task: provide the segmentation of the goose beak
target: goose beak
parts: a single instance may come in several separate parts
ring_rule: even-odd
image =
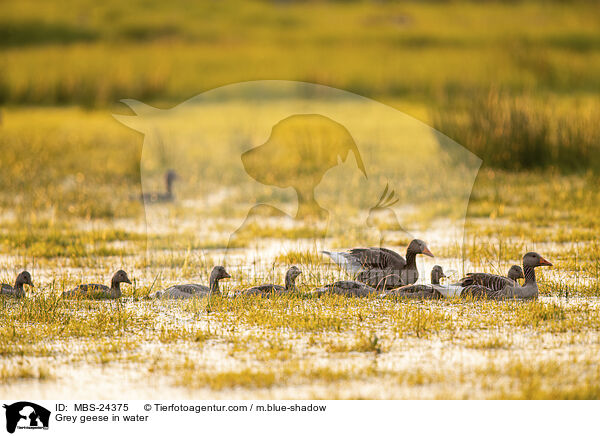
[[[223,279],[227,279],[231,278],[230,274],[226,272],[225,271],[225,276],[224,274]]]
[[[540,257],[540,263],[538,263],[542,266],[554,266],[549,261],[542,257]]]
[[[426,255],[430,257],[434,257],[433,253],[431,253],[431,251],[426,247],[425,246],[422,252],[422,254]]]

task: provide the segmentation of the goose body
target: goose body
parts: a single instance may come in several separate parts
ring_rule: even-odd
[[[152,298],[175,299],[185,299],[207,297],[213,293],[220,294],[219,283],[220,279],[226,279],[231,277],[227,272],[223,266],[215,266],[211,273],[208,286],[197,284],[185,284],[172,286],[162,291],[158,291],[150,296]]]
[[[282,294],[291,292],[295,290],[295,279],[301,274],[301,270],[295,266],[291,266],[286,273],[285,280],[285,286],[273,284],[266,284],[255,286],[241,291],[236,295],[253,295],[268,296],[272,294]]]
[[[445,287],[440,285],[440,279],[446,277],[441,266],[435,265],[431,272],[431,285],[423,284],[416,284],[408,285],[388,291],[380,296],[385,298],[394,297],[392,298],[415,299],[435,299],[444,297],[448,295],[448,292],[441,292],[440,289]]]
[[[386,248],[355,248],[345,252],[334,252],[324,251],[323,253],[330,257],[336,264],[351,274],[356,274],[356,280],[377,289],[390,289],[414,283],[418,280],[418,272],[416,264],[416,255],[422,254],[433,257],[424,241],[414,239],[407,248],[406,259],[394,251]]]
[[[1,284],[0,289],[0,295],[4,296],[8,296],[17,298],[21,298],[25,296],[25,292],[23,286],[26,284],[33,287],[33,284],[30,273],[27,271],[22,271],[17,277],[14,286],[4,283]]]
[[[518,278],[524,278],[523,269],[517,265],[513,265],[509,270],[506,277],[488,273],[468,273],[466,277],[463,278],[456,284],[465,287],[472,285],[480,285],[495,290],[500,290],[507,286],[512,286],[518,283]]]
[[[327,294],[335,294],[350,297],[365,297],[376,294],[378,290],[364,283],[356,281],[337,281],[337,282],[330,284],[324,286],[315,290],[314,294],[318,295]]]
[[[113,275],[110,287],[102,284],[82,284],[68,291],[63,292],[63,297],[68,298],[78,298],[101,299],[116,299],[121,297],[122,293],[120,287],[121,282],[131,284],[126,272],[122,270],[119,270]]]
[[[539,291],[535,275],[535,268],[541,266],[552,266],[551,263],[535,252],[528,252],[523,257],[523,270],[525,281],[522,287],[516,281],[512,284],[508,283],[500,289],[480,284],[472,284],[465,287],[460,295],[463,297],[469,297],[498,300],[509,299],[520,299],[524,300],[537,299]]]

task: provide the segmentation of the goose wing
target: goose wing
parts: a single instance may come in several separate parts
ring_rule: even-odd
[[[399,270],[404,269],[406,265],[406,261],[403,256],[391,250],[384,248],[376,248],[373,247],[369,248],[355,248],[350,250],[349,253],[354,259],[362,265],[364,269],[392,269]]]
[[[0,295],[15,297],[19,298],[20,297],[24,296],[24,291],[20,291],[20,292],[13,288],[11,285],[3,283],[0,288]]]
[[[473,285],[480,285],[489,289],[498,291],[508,286],[513,286],[516,284],[513,280],[503,276],[487,273],[469,273],[466,277],[462,278],[459,283],[465,287]]]
[[[397,288],[405,284],[400,275],[398,270],[386,269],[371,269],[361,272],[356,276],[356,280],[366,284],[371,287],[381,290]]]
[[[383,296],[384,298],[388,298],[419,299],[430,299],[441,298],[442,296],[434,287],[430,285],[418,284],[409,285],[400,287],[387,292]]]
[[[270,284],[264,284],[262,285],[256,286],[240,291],[238,295],[268,295],[272,293],[280,293],[284,291],[285,287],[280,285]]]
[[[334,283],[330,284],[316,290],[315,293],[320,294],[325,293],[356,297],[363,297],[374,294],[378,291],[376,289],[363,283],[356,281],[339,281]]]
[[[108,286],[100,284],[82,284],[68,291],[63,292],[63,297],[77,297],[75,296],[84,297],[91,297],[97,295],[102,295],[110,293],[110,289]]]
[[[162,291],[157,292],[154,296],[160,298],[180,299],[184,299],[203,296],[207,296],[210,292],[210,288],[206,286],[202,285],[194,284],[186,284],[182,285],[178,285],[172,286]]]
[[[465,287],[464,288],[461,293],[461,297],[471,297],[477,299],[490,299],[497,300],[506,298],[506,297],[501,290],[495,290],[485,286],[477,284],[473,284]]]

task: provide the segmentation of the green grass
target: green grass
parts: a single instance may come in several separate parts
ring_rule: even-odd
[[[561,107],[562,99],[556,99],[537,101],[528,96],[522,97],[492,90],[488,94],[484,93],[475,94],[461,100],[455,98],[448,102],[446,107],[434,114],[434,127],[470,149],[474,153],[483,159],[485,166],[513,170],[525,170],[539,168],[557,167],[566,171],[580,171],[589,168],[598,169],[599,161],[598,127],[600,118],[600,107],[596,104],[587,105],[577,101],[573,104]]]
[[[544,92],[596,92],[598,83],[598,11],[591,2],[526,2],[510,3],[438,2],[434,3],[408,2],[375,5],[369,2],[292,2],[282,6],[266,1],[231,1],[217,5],[151,2],[124,4],[112,0],[92,8],[84,2],[47,3],[42,7],[30,0],[15,6],[5,2],[1,7],[4,68],[2,94],[4,103],[107,105],[124,98],[178,102],[198,92],[230,83],[267,77],[316,82],[354,91],[369,96],[435,98],[441,93],[456,95],[487,86],[490,82],[501,83],[518,92],[528,89]],[[62,63],[50,62],[60,54]]]

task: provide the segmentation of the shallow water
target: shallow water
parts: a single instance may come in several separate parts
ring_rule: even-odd
[[[37,398],[113,399],[176,398],[491,398],[501,389],[509,393],[516,389],[514,375],[496,374],[497,368],[523,361],[532,365],[553,362],[564,365],[565,371],[585,371],[600,352],[597,330],[582,321],[578,327],[552,333],[529,326],[505,327],[503,323],[483,329],[463,321],[480,317],[491,308],[476,303],[438,302],[349,301],[342,312],[335,302],[319,316],[343,317],[350,325],[339,330],[301,331],[291,328],[268,329],[203,312],[205,301],[190,307],[180,302],[137,300],[131,297],[131,286],[125,285],[124,308],[152,315],[153,329],[149,331],[133,331],[122,339],[134,344],[121,352],[90,352],[106,337],[95,340],[74,338],[45,344],[51,351],[48,357],[8,356],[3,361],[4,367],[43,367],[51,374],[49,379],[40,381],[35,378],[15,379],[0,385],[0,396],[13,397],[24,391]],[[263,239],[248,248],[223,249],[157,250],[151,252],[152,256],[187,260],[186,273],[178,261],[168,266],[145,265],[143,250],[132,255],[102,257],[92,264],[83,266],[66,259],[43,259],[31,269],[38,287],[34,293],[59,292],[81,281],[108,283],[116,264],[126,269],[139,287],[148,287],[159,276],[153,290],[183,281],[206,283],[211,264],[224,263],[234,278],[222,285],[224,294],[241,286],[263,281],[282,282],[287,265],[276,262],[281,254],[296,252],[313,254],[321,263],[305,265],[297,283],[305,290],[320,284],[314,280],[335,280],[349,277],[318,252],[324,249],[344,249],[336,238],[318,239]],[[234,388],[212,389],[207,385],[186,386],[183,376],[187,371],[165,367],[184,363],[187,359],[197,365],[198,371],[216,375],[249,370],[279,373],[288,360],[314,369],[325,368],[349,373],[338,379],[297,379],[276,382],[268,387],[239,386]],[[404,313],[422,313],[426,324],[428,313],[441,313],[461,324],[462,328],[428,332],[425,324],[422,337],[394,331],[388,310]],[[418,256],[419,282],[429,283],[429,270],[436,264],[442,265],[451,282],[481,266],[455,258]],[[538,300],[549,307],[551,317],[553,305],[590,312],[600,308],[600,297],[565,297],[544,295]],[[454,244],[451,236],[461,234],[447,221],[436,221],[432,227],[415,234],[431,243],[430,248]],[[187,330],[210,332],[213,336],[200,343],[189,340],[161,341],[160,329],[168,331]],[[114,227],[133,232],[145,231],[144,220],[118,220],[109,225],[98,222],[81,224],[82,231]],[[579,276],[575,279],[565,271],[547,269],[540,275],[542,290],[548,280],[567,280],[573,285],[594,279]],[[377,335],[382,348],[380,353],[353,350],[359,340],[372,334]],[[0,258],[8,278],[20,268],[20,256],[4,255]],[[519,308],[512,303],[497,304],[490,313],[500,319],[511,316]],[[282,317],[304,312],[305,305],[319,304],[308,301],[298,301],[295,306],[275,315]],[[500,265],[486,265],[485,270],[503,273],[512,262],[508,261]],[[260,357],[271,349],[272,341],[276,357]],[[168,224],[163,230],[169,233],[181,228]],[[565,375],[557,374],[556,379],[548,378],[547,382],[556,384]],[[53,291],[47,283],[56,279],[60,280]],[[127,241],[115,241],[114,246],[127,247]],[[273,221],[282,228],[290,223]],[[582,362],[583,367],[573,366],[572,361]],[[390,247],[402,253],[405,247]],[[193,262],[203,262],[202,267],[194,267]],[[485,381],[489,370],[493,381]],[[209,221],[205,227],[210,228],[216,221]],[[189,221],[189,229],[197,222]],[[561,245],[552,244],[554,251]]]

